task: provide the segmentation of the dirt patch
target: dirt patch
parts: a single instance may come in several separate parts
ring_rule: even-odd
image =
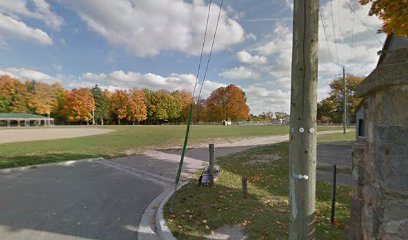
[[[247,239],[243,232],[243,227],[242,227],[238,225],[226,225],[213,231],[210,235],[205,236],[204,235],[205,239],[218,240],[242,240]]]
[[[273,162],[281,159],[281,156],[277,154],[266,154],[262,155],[258,155],[257,154],[256,159],[252,159],[241,163],[241,166],[246,167],[254,167],[260,165],[270,164],[273,163]]]
[[[57,139],[61,139],[81,137],[102,134],[109,133],[115,130],[112,129],[92,128],[83,127],[76,128],[66,127],[68,128],[49,128],[27,129],[16,129],[4,130],[0,131],[0,143],[22,142],[29,141],[46,140]]]

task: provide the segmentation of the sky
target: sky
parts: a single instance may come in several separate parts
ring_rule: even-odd
[[[205,30],[208,11],[210,9],[208,28],[197,90],[200,86],[211,47],[222,0],[213,0],[210,6],[210,0],[103,0],[0,0],[0,72],[22,80],[34,80],[48,83],[59,82],[69,89],[98,85],[103,88],[111,90],[119,89],[146,88],[157,90],[163,89],[171,91],[184,89],[193,92]],[[211,58],[201,94],[205,98],[216,88],[232,84],[242,87],[252,114],[282,111],[289,113],[293,14],[293,0],[223,0],[221,13]],[[365,76],[373,70],[378,60],[377,52],[381,49],[386,35],[377,33],[382,23],[375,17],[368,16],[369,6],[359,6],[358,0],[321,0],[319,22],[319,58],[318,101],[328,96],[330,81],[341,76],[343,65],[349,74]]]

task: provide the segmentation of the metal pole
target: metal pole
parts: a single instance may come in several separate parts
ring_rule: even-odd
[[[182,168],[183,166],[184,158],[187,146],[189,133],[190,129],[192,116],[193,106],[193,100],[192,103],[191,102],[190,107],[188,115],[187,125],[185,135],[184,143],[183,147],[180,161],[175,182],[175,184],[174,193],[172,197],[170,210],[173,212],[173,210],[175,203],[176,197],[176,193],[178,185],[181,175]]]
[[[333,166],[333,177],[332,194],[331,211],[331,224],[334,224],[335,212],[336,193],[336,182],[337,168],[335,163]]]
[[[294,240],[301,240],[314,239],[315,225],[315,200],[316,178],[316,124],[317,90],[318,50],[318,20],[319,0],[294,0],[294,13],[292,63],[290,129],[289,156],[289,187],[290,209],[289,239]]]
[[[347,100],[346,83],[345,72],[345,68],[343,65],[343,77],[342,81],[343,89],[343,134],[346,134],[347,128]]]
[[[214,164],[214,144],[209,144],[209,175],[209,187],[213,186],[214,182],[213,170]]]

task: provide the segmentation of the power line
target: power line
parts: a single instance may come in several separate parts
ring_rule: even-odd
[[[199,74],[201,66],[203,53],[205,44],[208,27],[209,18],[210,14],[212,1],[210,0],[209,4],[207,17],[205,30],[203,40],[200,57],[199,63],[196,75],[196,79],[193,91],[193,98],[191,99],[194,99],[196,89],[198,81],[199,81]]]
[[[382,44],[382,41],[376,36],[378,35],[373,34],[372,31],[370,31],[368,27],[356,13],[352,6],[347,2],[346,1],[347,6],[351,9],[352,12],[357,18],[364,27],[365,27],[367,31],[371,33],[380,44]]]
[[[204,82],[206,78],[208,68],[210,60],[212,56],[213,49],[215,41],[218,28],[220,18],[221,14],[221,12],[223,4],[223,0],[221,0],[218,16],[216,25],[214,33],[211,47],[209,55],[206,66],[204,74],[200,88],[198,100],[200,99],[201,93],[203,88]]]
[[[354,41],[354,24],[355,16],[353,13],[352,24],[352,36],[351,41],[350,56],[351,56],[350,59],[354,58],[353,57],[353,53]]]
[[[337,0],[337,11],[338,27],[339,35],[340,37],[342,33],[341,29],[340,18],[340,5],[339,0]],[[344,54],[341,54],[341,57],[343,65],[344,65]]]
[[[336,31],[334,21],[334,12],[333,1],[335,0],[331,1],[330,0],[331,8],[331,16],[333,33],[334,38],[333,40],[335,47],[336,53],[337,63],[340,67],[339,54],[338,47],[336,41],[337,37],[336,35]]]
[[[332,58],[329,46],[328,38],[327,36],[325,22],[323,16],[323,15],[320,11],[320,17],[322,24],[323,29],[326,41],[326,48],[327,46],[328,55],[330,59],[331,62],[333,62],[333,58]]]

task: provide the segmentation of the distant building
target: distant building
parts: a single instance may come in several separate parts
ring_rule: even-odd
[[[357,95],[364,100],[356,110],[357,140],[353,147],[353,176],[357,183],[353,193],[352,210],[351,239],[365,239],[369,240],[390,239],[400,240],[407,239],[408,231],[408,38],[389,35],[386,40],[376,68],[361,84],[357,90]]]
[[[0,113],[0,126],[3,127],[12,127],[37,126],[41,126],[54,125],[54,118],[50,118],[39,115],[27,113]]]

